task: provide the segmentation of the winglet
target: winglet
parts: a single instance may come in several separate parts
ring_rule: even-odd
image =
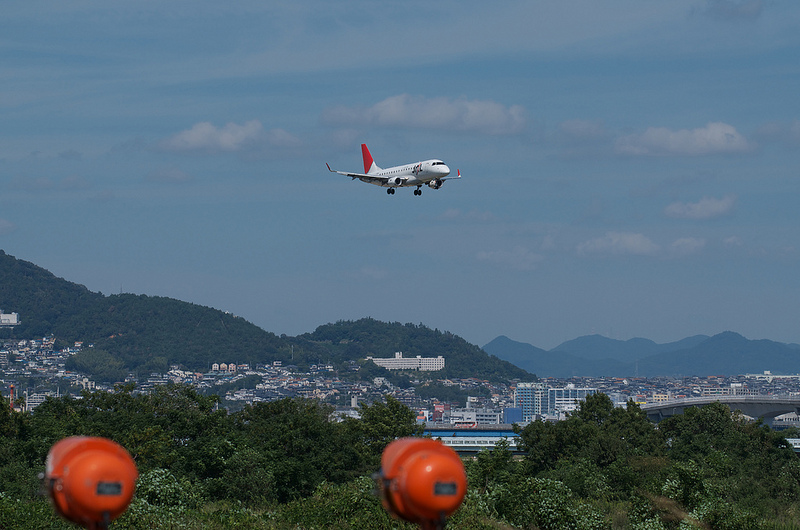
[[[334,170],[332,170],[327,162],[326,161],[326,165],[329,171],[334,172]]]

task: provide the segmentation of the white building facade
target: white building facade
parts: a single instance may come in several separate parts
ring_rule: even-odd
[[[367,360],[371,360],[377,365],[390,370],[408,370],[431,371],[437,371],[443,369],[445,365],[445,360],[442,355],[435,358],[426,358],[418,356],[411,358],[404,358],[402,352],[396,352],[394,358],[379,358],[367,357]]]
[[[14,326],[19,324],[19,315],[16,313],[4,313],[0,309],[0,326]]]

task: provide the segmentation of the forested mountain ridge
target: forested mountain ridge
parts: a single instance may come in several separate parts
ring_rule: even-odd
[[[6,254],[0,249],[0,309],[20,314],[20,324],[13,328],[0,328],[0,338],[36,338],[53,334],[65,346],[77,341],[94,344],[94,364],[103,364],[113,358],[118,370],[145,373],[166,371],[170,365],[180,365],[190,370],[207,371],[213,362],[245,364],[271,363],[277,360],[302,367],[314,364],[331,364],[340,369],[367,356],[388,357],[402,350],[406,356],[444,356],[447,361],[445,370],[436,373],[443,377],[476,377],[499,382],[517,378],[530,380],[533,376],[520,368],[487,354],[479,348],[450,333],[431,329],[423,325],[387,323],[368,318],[353,322],[341,322],[320,326],[316,331],[296,337],[280,336],[262,329],[244,319],[212,308],[164,297],[128,294],[106,296],[56,276],[41,267]]]
[[[488,354],[482,349],[451,333],[429,328],[423,325],[393,323],[388,324],[369,318],[365,318],[357,321],[342,321],[317,327],[313,333],[305,334],[295,338],[298,343],[304,346],[309,343],[323,346],[325,351],[335,360],[342,360],[356,356],[362,359],[369,355],[376,357],[390,357],[399,350],[406,357],[422,356],[427,357],[442,355],[446,360],[445,369],[436,373],[446,377],[487,379],[492,381],[518,379],[531,380],[531,374],[509,362]]]
[[[18,313],[21,323],[12,330],[0,329],[0,337],[31,338],[52,335],[69,345],[76,341],[92,343],[96,349],[108,352],[123,363],[124,368],[134,371],[164,371],[172,364],[179,364],[195,370],[205,369],[219,356],[227,362],[247,363],[264,362],[266,355],[273,356],[286,342],[246,321],[221,311],[164,297],[124,294],[107,296],[90,291],[85,287],[57,277],[48,271],[31,263],[16,259],[0,251],[0,308]]]

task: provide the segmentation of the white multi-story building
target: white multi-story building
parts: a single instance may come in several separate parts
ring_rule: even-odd
[[[579,402],[585,400],[586,397],[597,392],[597,388],[577,388],[574,384],[569,384],[565,387],[561,388],[548,388],[548,413],[552,416],[563,418],[566,413],[576,410]]]
[[[14,326],[19,324],[19,315],[16,313],[4,313],[0,309],[0,326]]]
[[[371,360],[377,365],[390,370],[408,370],[431,371],[435,371],[443,369],[445,365],[445,360],[442,355],[435,358],[425,358],[418,356],[411,358],[404,358],[402,352],[396,352],[394,358],[379,358],[367,357],[367,360]]]

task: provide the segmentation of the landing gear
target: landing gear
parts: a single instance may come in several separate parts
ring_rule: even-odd
[[[387,194],[392,195],[396,194],[395,193],[395,189],[393,188],[388,188],[387,190]]]
[[[415,192],[413,192],[415,196],[420,196],[422,195],[422,191],[420,187],[418,187],[418,188],[413,191]]]

